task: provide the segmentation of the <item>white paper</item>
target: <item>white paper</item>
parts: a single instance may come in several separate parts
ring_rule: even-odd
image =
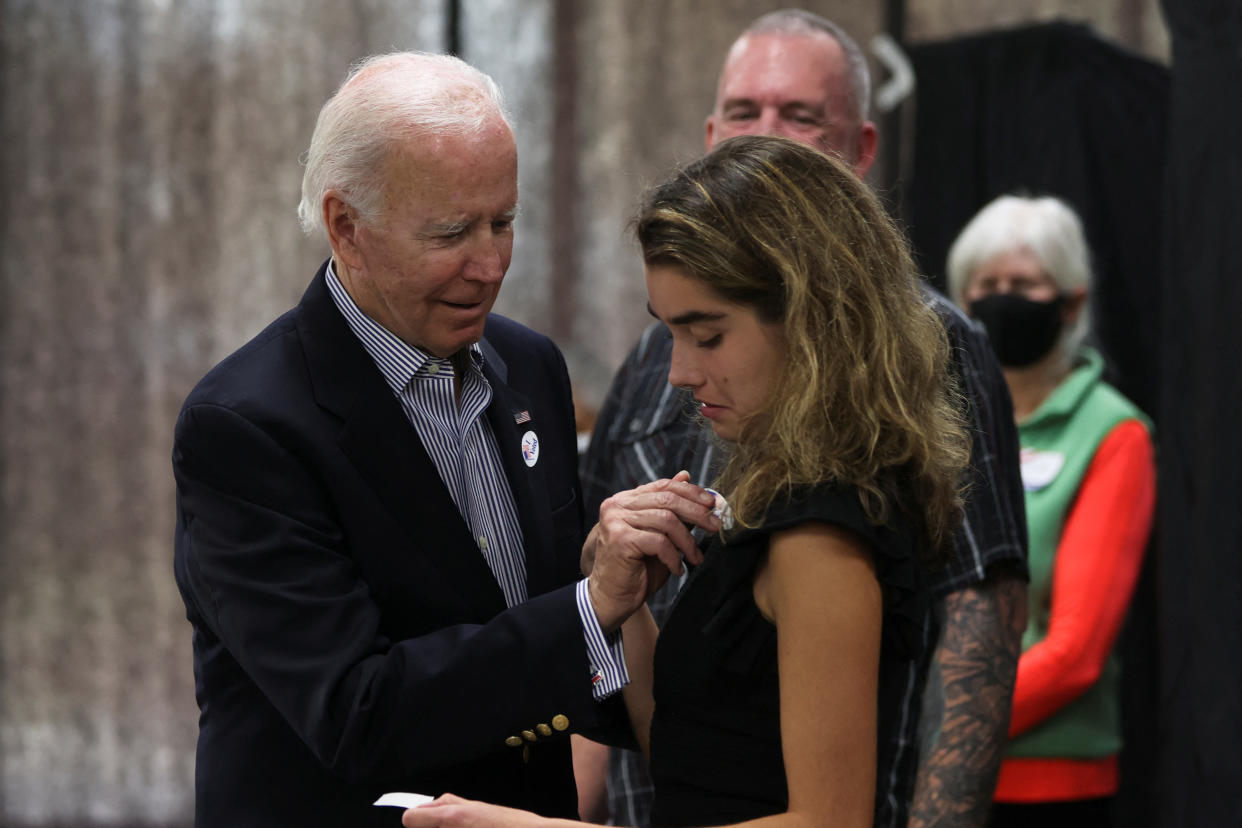
[[[421,794],[401,792],[391,792],[383,795],[372,804],[376,806],[390,806],[404,808],[413,808],[433,801],[433,797]]]

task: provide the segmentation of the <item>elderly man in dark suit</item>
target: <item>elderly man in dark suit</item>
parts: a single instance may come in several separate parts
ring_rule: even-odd
[[[661,481],[610,500],[585,544],[569,381],[560,353],[548,339],[490,312],[510,260],[517,198],[515,143],[491,79],[453,58],[405,53],[371,58],[355,70],[321,112],[308,153],[300,213],[305,229],[325,232],[333,251],[297,306],[208,373],[188,397],[177,424],[173,460],[177,484],[176,577],[193,627],[196,688],[201,714],[196,776],[197,823],[201,828],[282,825],[397,825],[401,811],[369,805],[384,791],[451,792],[561,816],[577,815],[567,734],[604,725],[608,698],[627,682],[617,627],[671,571],[698,557],[685,523],[716,529],[711,495],[680,481]],[[595,560],[590,578],[577,582],[580,553]]]

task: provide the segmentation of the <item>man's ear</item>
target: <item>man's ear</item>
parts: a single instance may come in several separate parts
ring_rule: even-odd
[[[715,143],[715,131],[716,129],[715,114],[714,112],[707,116],[705,123],[705,147],[706,151],[710,151]]]
[[[857,158],[854,164],[854,168],[859,178],[863,179],[875,160],[878,148],[878,131],[876,126],[873,122],[868,120],[863,123],[860,128]]]
[[[322,201],[322,209],[324,225],[333,251],[334,257],[348,266],[353,267],[360,263],[359,234],[361,229],[356,210],[342,198],[341,194],[335,190],[328,190],[324,195]]]

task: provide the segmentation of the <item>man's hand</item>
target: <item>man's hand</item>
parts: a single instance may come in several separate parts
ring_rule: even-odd
[[[604,633],[611,633],[674,573],[683,572],[682,558],[693,564],[701,563],[702,557],[690,532],[690,526],[698,526],[709,532],[720,531],[720,519],[711,514],[716,502],[715,494],[690,483],[688,472],[679,472],[672,480],[664,479],[612,496],[601,505],[599,523],[592,530],[583,548],[582,567],[588,574],[588,588],[593,607]]]

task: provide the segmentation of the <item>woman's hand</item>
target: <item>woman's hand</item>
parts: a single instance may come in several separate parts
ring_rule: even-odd
[[[402,817],[402,825],[406,828],[528,828],[546,828],[563,821],[546,819],[530,812],[469,800],[450,794],[444,794],[428,804],[406,810]]]

